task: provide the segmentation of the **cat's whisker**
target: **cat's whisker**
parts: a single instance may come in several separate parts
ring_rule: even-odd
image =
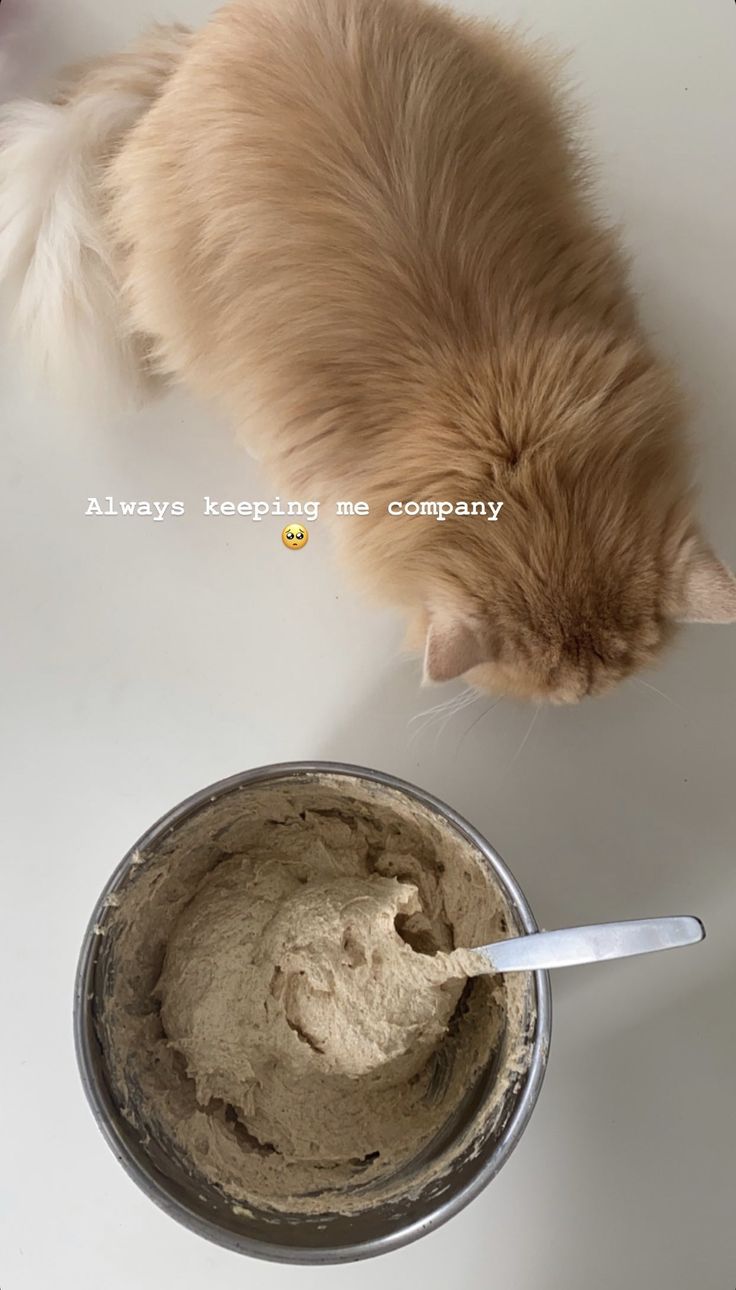
[[[469,708],[473,706],[481,696],[478,690],[468,690],[468,698],[463,699],[463,703],[459,703],[449,712],[445,712],[445,718],[442,722],[442,729],[444,729],[448,722],[452,720],[452,717],[457,716],[459,712],[463,712],[465,708]]]
[[[440,739],[453,717],[462,710],[473,705],[481,696],[481,691],[469,690],[467,698],[447,715],[439,726],[435,736],[435,747],[437,747]]]
[[[419,737],[432,724],[431,720],[427,720],[421,725],[417,726],[414,730],[410,732],[407,743],[407,747],[411,747]]]
[[[634,678],[639,685],[653,692],[674,706],[684,711],[684,707],[668,695],[651,684],[637,677],[638,678]]]
[[[409,744],[413,743],[416,738],[429,728],[439,719],[442,714],[441,710],[429,709],[426,712],[419,714],[408,723],[409,735]],[[422,718],[412,731],[411,728],[412,720],[418,720]]]
[[[447,699],[419,713],[415,714],[409,718],[409,725],[423,717],[432,716],[456,705],[462,700],[464,700],[469,692],[466,690],[451,696]]]
[[[426,733],[436,723],[431,719],[426,721],[420,726],[416,727],[409,737],[408,746],[411,746],[418,738]]]
[[[468,688],[446,700],[410,718],[409,724],[422,718],[424,719],[411,734],[408,742],[410,746],[420,734],[424,733],[437,722],[442,722],[441,731],[449,720],[458,712],[475,701],[478,696],[478,692]]]
[[[509,767],[513,765],[520,757],[528,741],[541,710],[540,706],[536,706],[526,732],[514,756],[509,763]]]
[[[461,711],[468,707],[472,706],[481,696],[482,692],[473,688],[468,688],[461,697],[461,701],[454,708],[453,713]]]
[[[470,733],[501,701],[502,695],[487,706],[470,724],[462,734],[457,747],[458,753],[462,744]]]
[[[457,699],[453,699],[452,703],[439,704],[419,714],[418,713],[419,725],[432,724],[454,710]]]

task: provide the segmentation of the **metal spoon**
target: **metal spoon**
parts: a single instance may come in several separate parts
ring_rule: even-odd
[[[689,945],[704,940],[705,928],[698,918],[690,916],[674,916],[598,924],[551,931],[544,931],[472,948],[454,950],[444,956],[449,974],[472,976],[520,971],[542,970],[621,958]]]

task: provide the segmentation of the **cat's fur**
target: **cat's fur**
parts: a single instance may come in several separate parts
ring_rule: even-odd
[[[92,66],[57,105],[16,107],[6,114],[0,158],[0,268],[20,269],[18,316],[48,362],[80,377],[73,350],[100,366],[114,386],[135,384],[147,370],[178,378],[225,408],[281,484],[332,506],[345,498],[370,502],[369,516],[335,521],[334,534],[367,585],[407,610],[426,637],[425,676],[438,681],[465,673],[473,684],[562,702],[600,691],[655,658],[679,619],[736,620],[736,581],[705,545],[693,516],[680,389],[642,332],[615,237],[595,215],[549,57],[499,29],[411,0],[245,0],[222,9],[199,35],[161,28],[129,54]],[[504,501],[498,521],[389,517],[387,503],[405,497]],[[40,286],[44,272],[52,279],[50,304]]]

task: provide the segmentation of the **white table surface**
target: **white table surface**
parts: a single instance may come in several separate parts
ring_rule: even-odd
[[[213,1290],[383,1286],[515,1290],[733,1290],[736,1280],[735,955],[736,839],[736,629],[690,627],[650,680],[667,698],[631,681],[607,699],[541,714],[520,755],[530,711],[505,701],[476,723],[480,705],[456,717],[439,736],[408,722],[434,700],[419,688],[418,665],[399,658],[400,625],[342,588],[319,522],[302,554],[284,552],[279,521],[207,520],[198,514],[201,497],[272,499],[274,490],[210,411],[177,392],[138,415],[89,423],[56,407],[6,349],[0,378],[2,438],[2,818],[0,1284],[3,1290]],[[512,866],[543,926],[690,911],[705,918],[709,939],[698,949],[556,975],[552,1056],[540,1102],[518,1150],[490,1188],[450,1224],[410,1248],[358,1266],[313,1270],[257,1264],[208,1244],[160,1213],[123,1173],[96,1128],[82,1094],[72,1051],[71,988],[80,938],[98,891],[123,852],[159,814],[199,787],[244,767],[299,757],[340,759],[384,768],[440,794],[486,833]],[[601,162],[604,202],[624,223],[647,316],[694,393],[706,525],[725,557],[736,563],[736,373],[735,236],[736,13],[732,5],[683,0],[476,0],[474,10],[522,20],[575,51],[571,70],[590,106],[589,129]],[[25,0],[6,0],[0,12],[0,45],[5,39],[4,88],[29,92],[62,62],[121,43],[153,18],[201,22],[213,6],[202,0]],[[191,513],[168,523],[84,516],[88,495],[186,500]]]

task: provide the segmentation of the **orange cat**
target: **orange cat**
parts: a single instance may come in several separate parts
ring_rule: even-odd
[[[0,122],[0,270],[16,282],[16,321],[47,366],[80,387],[99,374],[106,389],[139,391],[153,373],[179,379],[226,409],[281,486],[321,500],[327,510],[346,497],[368,501],[369,515],[334,523],[334,534],[367,586],[407,610],[426,637],[425,676],[438,681],[466,673],[471,684],[560,703],[598,692],[655,658],[680,620],[735,621],[736,581],[705,544],[693,514],[681,394],[642,331],[615,238],[596,218],[548,57],[499,29],[411,0],[245,0],[223,8],[199,34],[161,27],[131,52],[84,69],[55,105],[11,104]],[[403,497],[502,501],[498,519],[389,515],[388,504]]]

